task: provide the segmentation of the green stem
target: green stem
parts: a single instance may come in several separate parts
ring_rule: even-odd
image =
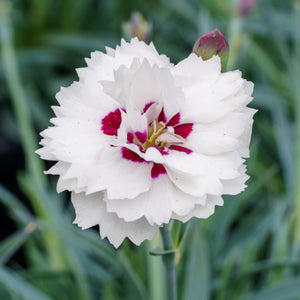
[[[167,294],[168,300],[176,300],[177,298],[177,287],[176,272],[175,253],[169,253],[171,254],[166,254],[162,257],[165,268],[166,279],[167,285]],[[166,224],[166,225],[160,228],[161,235],[164,247],[164,250],[169,250],[173,249],[173,243],[171,235],[169,228],[169,224]]]
[[[157,258],[157,257],[151,255],[147,255],[147,265],[149,281],[149,300],[165,300],[165,292],[164,275],[164,271],[163,267],[161,263]],[[161,244],[160,236],[156,234],[156,236],[152,241],[148,241],[147,246],[148,244],[148,252],[149,252],[154,248]]]
[[[300,178],[300,138],[299,140],[300,134],[300,88],[298,80],[300,73],[300,67],[298,66],[298,62],[300,58],[299,52],[300,50],[300,35],[298,31],[295,27],[295,50],[294,67],[293,81],[294,87],[293,91],[294,91],[295,110],[296,132],[295,136],[296,137],[296,182],[299,182]],[[297,253],[300,247],[300,217],[299,213],[300,205],[300,189],[298,185],[295,194],[295,207],[294,212],[295,224],[294,233],[295,249]],[[300,22],[299,20],[300,16],[300,3],[295,1],[294,10],[294,14],[295,26],[297,26],[299,26]]]
[[[240,51],[241,45],[241,32],[242,22],[240,18],[234,17],[233,17],[229,25],[228,41],[229,43],[229,56],[227,66],[227,70],[230,71],[234,69],[237,62]]]

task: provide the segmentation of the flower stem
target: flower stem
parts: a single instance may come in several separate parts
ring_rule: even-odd
[[[166,293],[164,281],[164,268],[160,261],[155,257],[151,255],[148,255],[147,258],[148,262],[147,263],[148,267],[149,285],[148,283],[149,289],[149,300],[165,300],[165,293]],[[159,234],[158,236],[157,234],[154,239],[150,241],[148,241],[148,252],[149,252],[159,244],[161,243]]]
[[[296,182],[299,182],[300,178],[300,138],[299,140],[300,132],[300,88],[298,80],[299,79],[300,69],[297,63],[294,63],[294,73],[293,77],[294,81],[294,85],[293,92],[294,90],[295,108],[295,113],[296,131],[295,135],[296,139]],[[294,253],[298,254],[300,247],[300,217],[299,213],[300,205],[300,188],[296,185],[295,197],[294,220],[294,243],[295,241],[294,249]],[[295,49],[294,52],[295,57],[294,61],[298,62],[300,58],[299,52],[300,48],[300,35],[295,26]],[[299,26],[300,8],[300,3],[295,0],[294,9],[294,23],[296,27]]]
[[[176,272],[175,253],[169,253],[171,254],[166,254],[162,256],[163,261],[165,268],[166,279],[167,287],[167,299],[170,300],[176,300],[177,298],[177,287]],[[166,224],[164,227],[160,228],[161,235],[163,243],[164,249],[165,250],[172,250],[173,248],[173,243],[171,235],[169,228],[170,224]]]
[[[234,17],[233,17],[229,25],[229,32],[228,37],[229,47],[229,56],[227,66],[227,70],[230,71],[234,69],[237,62],[240,51],[241,43],[241,30],[242,24],[240,18]]]

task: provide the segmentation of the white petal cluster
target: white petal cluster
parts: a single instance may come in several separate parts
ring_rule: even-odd
[[[152,239],[160,226],[174,218],[186,223],[191,217],[206,218],[213,214],[215,205],[223,205],[222,194],[237,194],[244,190],[247,177],[243,158],[248,158],[254,110],[246,106],[251,100],[253,84],[242,78],[240,71],[221,73],[220,59],[216,56],[206,61],[192,54],[176,65],[171,64],[166,56],[158,54],[153,44],[148,45],[133,38],[129,43],[122,40],[121,45],[114,49],[107,48],[107,54],[97,51],[92,53],[86,68],[78,69],[79,81],[66,88],[62,88],[57,95],[59,106],[53,107],[56,117],[50,120],[53,125],[42,132],[41,148],[37,152],[42,159],[58,161],[46,174],[58,175],[57,192],[67,190],[72,192],[72,200],[76,213],[75,223],[85,229],[99,224],[101,238],[106,238],[117,248],[126,237],[138,245],[146,239]]]

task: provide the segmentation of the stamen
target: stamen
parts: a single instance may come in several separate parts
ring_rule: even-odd
[[[157,125],[155,120],[153,123],[153,132],[148,139],[145,145],[145,149],[147,149],[150,145],[154,145],[157,137],[162,134],[165,129],[166,126],[163,121],[159,122],[159,127],[157,130]]]

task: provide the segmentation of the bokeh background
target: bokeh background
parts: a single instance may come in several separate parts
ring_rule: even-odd
[[[67,86],[77,79],[75,68],[86,66],[83,58],[95,50],[103,51],[105,46],[115,47],[123,36],[131,35],[124,23],[129,21],[134,10],[141,13],[152,27],[151,38],[160,53],[164,53],[175,63],[188,56],[197,37],[218,27],[229,40],[230,50],[228,70],[241,69],[243,77],[255,83],[254,100],[250,106],[257,108],[251,145],[251,156],[248,160],[249,187],[241,195],[225,198],[225,207],[217,207],[215,215],[206,220],[193,220],[189,225],[188,233],[183,237],[187,225],[174,223],[174,240],[179,249],[177,254],[178,264],[179,299],[290,300],[300,299],[300,121],[300,1],[264,0],[257,1],[213,0],[153,0],[149,1],[95,0],[0,0],[0,156],[0,299],[50,300],[139,299],[165,300],[164,279],[161,258],[149,255],[150,250],[161,243],[159,236],[153,242],[144,242],[139,248],[126,241],[117,252],[106,240],[101,241],[97,229],[82,231],[72,224],[74,213],[68,193],[57,195],[55,188],[57,178],[49,178],[41,173],[48,167],[33,152],[38,148],[39,132],[49,126],[49,120],[53,115],[50,106],[56,104],[55,95],[61,86]]]

